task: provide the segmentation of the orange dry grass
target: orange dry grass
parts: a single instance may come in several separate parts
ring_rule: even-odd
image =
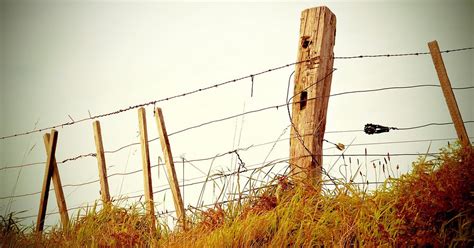
[[[25,233],[18,230],[14,231],[12,228],[10,232],[1,232],[0,237],[3,242],[3,247],[44,247],[65,247],[69,246],[76,247],[96,246],[103,247],[124,247],[143,246],[149,243],[158,234],[152,232],[145,217],[137,207],[133,206],[129,208],[122,208],[111,205],[98,211],[95,206],[86,210],[86,215],[77,218],[70,226],[63,228],[56,227],[42,235],[34,233]]]
[[[254,246],[258,247],[313,246],[359,246],[366,247],[447,246],[470,247],[474,244],[474,203],[473,199],[474,187],[474,165],[472,148],[460,149],[452,147],[447,150],[443,150],[440,159],[428,160],[424,156],[413,164],[414,168],[413,172],[398,179],[390,179],[391,185],[387,184],[370,194],[361,189],[352,185],[344,185],[333,191],[319,191],[319,186],[293,187],[286,178],[279,178],[279,186],[275,189],[269,190],[244,205],[237,215],[220,207],[201,214],[202,221],[186,233],[173,234],[170,238],[159,241],[162,246],[183,247],[241,247]],[[230,209],[236,208],[231,205]]]
[[[219,205],[214,208],[188,216],[190,230],[170,232],[166,226],[160,226],[155,233],[151,231],[141,208],[126,209],[114,206],[97,211],[94,209],[64,229],[56,228],[42,235],[37,235],[20,230],[15,223],[4,219],[1,225],[0,239],[5,247],[44,246],[84,246],[119,247],[142,246],[179,247],[268,247],[358,246],[365,247],[447,246],[470,247],[474,246],[474,203],[473,199],[474,187],[474,161],[472,148],[459,149],[451,147],[442,151],[440,159],[428,160],[421,158],[413,164],[413,172],[398,179],[389,179],[387,183],[370,193],[356,186],[342,184],[334,190],[321,190],[317,185],[295,186],[285,177],[277,177],[278,185],[246,200],[224,206]]]
[[[397,217],[403,221],[399,231],[398,239],[401,244],[410,245],[432,244],[438,246],[445,244],[454,237],[461,237],[472,236],[474,230],[462,229],[471,233],[457,233],[457,225],[464,224],[473,227],[474,215],[473,211],[474,205],[473,197],[474,191],[474,157],[471,149],[466,148],[452,153],[442,153],[441,165],[439,160],[427,161],[419,161],[415,166],[413,175],[402,177],[403,184],[399,184],[395,192],[398,200],[395,206],[398,210]]]

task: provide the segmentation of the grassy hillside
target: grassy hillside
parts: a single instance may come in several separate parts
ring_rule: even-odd
[[[338,246],[385,247],[426,245],[441,246],[474,247],[474,160],[472,148],[461,149],[451,147],[442,150],[440,158],[428,160],[425,156],[413,163],[413,172],[398,179],[389,179],[375,191],[368,192],[362,187],[342,184],[334,189],[320,191],[318,186],[295,186],[285,177],[277,177],[278,186],[269,188],[248,199],[224,206],[217,206],[204,212],[198,212],[189,217],[188,231],[173,231],[161,222],[154,233],[148,226],[142,206],[127,208],[112,206],[100,210],[88,209],[86,214],[73,220],[70,226],[63,228],[55,228],[42,235],[35,234],[17,226],[14,217],[2,218],[0,237],[3,247],[46,246],[70,246],[74,247],[93,246],[123,246],[206,247],[265,247]]]

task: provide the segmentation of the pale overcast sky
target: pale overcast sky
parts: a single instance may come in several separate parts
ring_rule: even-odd
[[[474,46],[474,1],[389,1],[354,2],[350,1],[281,3],[174,3],[126,1],[1,1],[0,6],[0,103],[0,137],[70,121],[69,115],[75,120],[99,114],[181,93],[296,61],[299,38],[300,14],[304,9],[324,5],[329,7],[337,17],[335,56],[416,52],[428,52],[427,42],[437,39],[442,50]],[[451,120],[440,88],[420,88],[330,97],[326,131],[362,129],[366,123],[376,123],[389,126],[406,127]],[[253,98],[250,79],[161,104],[169,133],[211,120],[285,102],[288,77],[295,68],[291,67],[254,78]],[[234,149],[276,140],[289,124],[286,108],[265,111],[206,126],[170,137],[175,160],[205,158]],[[421,84],[439,84],[430,55],[408,57],[335,60],[331,93],[354,90]],[[394,131],[384,134],[369,136],[363,133],[327,133],[326,137],[329,141],[347,144],[354,140],[354,144],[377,142],[451,138],[457,137],[453,126],[435,126],[411,131]],[[46,161],[41,132],[0,141],[0,167]],[[105,150],[109,151],[139,140],[137,110],[100,119]],[[41,191],[44,168],[43,164],[0,171],[0,197]],[[95,152],[91,120],[59,129],[57,160]],[[473,73],[474,51],[443,54],[453,87],[474,86]],[[446,141],[412,143],[350,147],[347,154],[379,153],[383,154],[436,152]],[[98,178],[96,159],[89,157],[59,165],[63,185],[84,183]],[[138,170],[142,167],[139,146],[133,146],[106,156],[109,174]],[[288,140],[278,143],[272,151],[272,144],[240,152],[241,158],[248,166],[288,156],[289,144]],[[137,195],[143,192],[142,173],[136,173],[125,177],[116,176],[109,179],[111,195]],[[83,187],[64,187],[68,207],[74,207],[100,199],[98,182]],[[39,199],[38,195],[0,200],[0,213],[27,210],[17,216],[37,215]],[[473,103],[474,90],[457,90],[456,95],[464,121],[474,120]],[[189,179],[204,176],[195,166],[207,174],[211,161],[185,164],[184,177]],[[213,171],[235,169],[235,156],[223,156],[213,162]],[[174,209],[169,191],[155,194],[156,210]],[[202,184],[184,189],[185,205],[196,205]],[[152,105],[147,110],[149,139],[158,137]],[[408,171],[415,156],[391,158],[393,166],[399,163],[401,172]],[[164,174],[155,167],[152,171],[154,188],[167,184]],[[151,142],[151,164],[156,164],[161,153],[159,142]],[[205,203],[212,202],[218,189],[208,185],[205,192]],[[329,170],[338,157],[324,157],[324,167]],[[55,196],[51,191],[48,212],[57,210]],[[339,166],[344,162],[340,159],[331,171],[332,175],[340,177]],[[46,220],[47,225],[59,223],[56,214]],[[182,180],[182,164],[177,164],[178,179]],[[474,135],[473,124],[466,124],[468,134]],[[338,150],[328,149],[324,154],[340,154]],[[376,181],[374,172],[368,171],[369,180]],[[31,224],[34,218],[25,219],[24,224]],[[288,130],[281,138],[289,138]],[[284,162],[277,169],[286,168]]]

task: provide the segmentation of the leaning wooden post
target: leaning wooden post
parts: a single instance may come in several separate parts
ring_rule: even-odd
[[[145,199],[146,201],[146,212],[150,219],[153,230],[155,229],[155,218],[153,198],[151,170],[149,152],[148,139],[146,119],[146,113],[144,107],[138,109],[139,119],[140,136],[141,148],[143,167]]]
[[[314,183],[321,179],[322,169],[322,145],[324,137],[328,104],[328,97],[330,92],[333,68],[333,48],[335,43],[336,21],[336,16],[326,7],[318,7],[304,10],[301,17],[300,32],[297,61],[309,61],[297,64],[295,69],[294,92],[292,107],[292,122],[291,137],[297,137],[290,140],[290,161],[292,178],[297,181],[310,182]]]
[[[451,85],[443,60],[437,41],[436,40],[428,43],[431,55],[441,86],[448,108],[456,130],[457,134],[462,146],[466,147],[470,146],[470,142],[469,137],[465,128],[463,120],[457,104],[457,102],[451,86]]]
[[[163,116],[161,108],[156,108],[155,114],[158,127],[159,135],[162,149],[165,161],[167,171],[168,179],[173,197],[176,213],[181,226],[184,229],[186,229],[186,225],[184,205],[181,195],[178,182],[174,164],[172,153],[169,141]]]
[[[97,159],[98,163],[99,175],[100,180],[101,192],[102,201],[106,204],[110,203],[110,196],[107,176],[106,165],[103,145],[102,141],[102,137],[100,123],[99,121],[94,121],[93,124],[95,144],[96,144]]]
[[[47,159],[46,163],[42,189],[38,214],[37,218],[36,229],[37,232],[42,232],[44,225],[44,221],[46,213],[48,199],[51,179],[53,172],[53,167],[54,169],[53,162],[55,157],[56,145],[57,147],[58,132],[54,128],[51,132],[51,136],[49,140],[48,145],[47,151],[48,151]]]
[[[54,187],[54,190],[58,207],[60,213],[61,223],[63,228],[66,228],[68,226],[69,222],[68,212],[66,203],[63,190],[59,171],[55,157],[54,156],[52,162],[53,170],[52,175],[52,179]],[[46,151],[46,154],[48,157],[49,151],[50,134],[46,133],[43,137],[45,147]]]

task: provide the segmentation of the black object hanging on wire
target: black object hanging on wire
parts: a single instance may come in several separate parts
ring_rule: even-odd
[[[370,123],[365,125],[364,130],[365,133],[370,135],[375,134],[381,133],[388,132],[391,130],[396,130],[399,128],[393,127],[388,127],[376,124],[375,124]]]

